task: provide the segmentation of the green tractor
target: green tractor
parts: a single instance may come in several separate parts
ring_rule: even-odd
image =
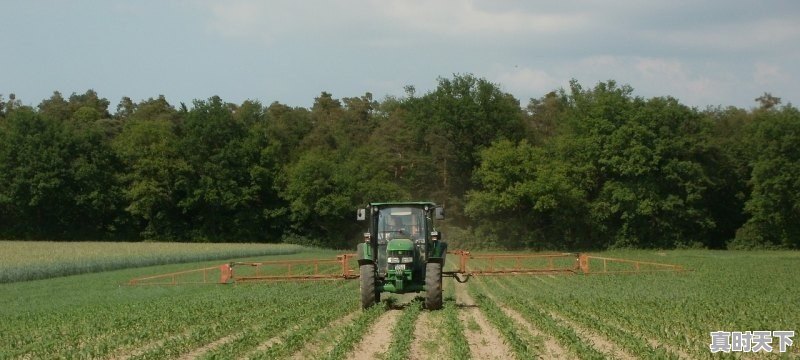
[[[434,220],[444,220],[444,209],[431,202],[394,202],[390,203],[371,203],[364,209],[358,209],[357,219],[361,221],[369,221],[369,231],[364,233],[364,242],[359,244],[357,250],[360,273],[361,306],[366,309],[379,302],[381,292],[398,293],[425,292],[425,308],[435,310],[442,308],[442,272],[445,262],[447,244],[442,241],[442,235],[434,228]]]

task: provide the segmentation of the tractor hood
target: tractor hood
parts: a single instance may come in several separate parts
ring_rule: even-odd
[[[414,247],[414,242],[409,239],[393,239],[388,242],[387,247],[387,251],[413,251]]]

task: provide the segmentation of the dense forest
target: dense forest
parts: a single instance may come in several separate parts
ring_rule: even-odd
[[[691,108],[670,97],[641,98],[630,87],[607,81],[586,89],[574,80],[567,89],[553,91],[524,105],[493,83],[468,74],[439,79],[436,89],[420,95],[409,85],[404,96],[375,100],[371,94],[337,99],[323,91],[310,108],[247,101],[234,105],[218,97],[173,105],[161,96],[136,103],[126,96],[113,110],[109,101],[92,90],[66,98],[57,92],[34,107],[25,105],[11,94],[0,97],[0,239],[286,242],[344,248],[354,246],[363,225],[355,221],[355,210],[371,201],[432,200],[447,207],[446,236],[471,248],[594,249],[617,247],[800,248],[800,111],[768,93],[756,98],[752,109],[728,107]]]

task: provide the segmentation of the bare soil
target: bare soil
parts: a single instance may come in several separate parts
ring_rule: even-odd
[[[463,324],[465,329],[465,336],[469,345],[472,357],[476,359],[515,359],[509,348],[503,341],[502,335],[492,326],[481,312],[469,294],[466,289],[467,284],[456,284],[455,290],[457,306],[463,311],[459,311],[459,317]]]
[[[120,360],[126,360],[135,357],[139,356],[153,349],[157,348],[161,346],[170,339],[177,338],[184,336],[186,336],[191,332],[188,330],[182,333],[173,335],[167,338],[162,339],[153,341],[132,349],[117,351],[115,353],[108,356],[107,359]]]
[[[410,359],[415,360],[430,359],[435,360],[448,358],[443,340],[440,336],[442,323],[443,320],[440,312],[423,311],[420,315],[415,324],[414,339],[411,346]]]
[[[521,326],[534,337],[542,338],[544,345],[543,358],[548,359],[576,359],[578,358],[571,354],[565,349],[553,338],[545,334],[533,326],[530,322],[525,319],[517,312],[504,305],[500,305],[503,312]]]
[[[217,340],[195,349],[177,358],[181,360],[186,360],[195,359],[199,357],[209,351],[221,345],[233,340],[242,333],[233,333]]]
[[[375,321],[367,332],[367,334],[349,355],[347,359],[366,360],[372,360],[376,358],[387,351],[390,343],[392,332],[403,310],[388,310]]]
[[[637,359],[637,358],[629,354],[616,344],[610,341],[604,337],[554,312],[548,312],[548,315],[557,321],[565,324],[569,327],[572,328],[579,337],[588,341],[592,344],[592,346],[601,352],[610,355],[610,358],[628,360]]]
[[[308,342],[304,348],[293,354],[291,358],[297,360],[319,358],[330,351],[335,346],[335,335],[340,328],[353,321],[353,320],[362,310],[358,310],[336,320],[324,329],[320,331]]]

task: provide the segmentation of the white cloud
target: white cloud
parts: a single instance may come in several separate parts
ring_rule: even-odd
[[[749,4],[733,3],[720,16],[712,16],[718,9],[714,4],[672,3],[644,3],[633,0],[615,0],[599,3],[556,3],[538,4],[522,1],[436,0],[397,0],[283,1],[229,0],[190,4],[203,4],[201,10],[209,15],[211,27],[219,34],[242,41],[270,45],[270,52],[260,48],[266,59],[277,59],[270,66],[291,69],[299,58],[306,76],[315,69],[336,68],[336,72],[317,71],[315,76],[334,84],[355,82],[380,96],[381,89],[396,93],[402,92],[400,84],[417,84],[456,72],[470,72],[496,82],[523,101],[566,86],[573,77],[586,87],[610,79],[633,86],[637,94],[646,97],[671,95],[691,105],[743,103],[766,87],[784,93],[792,86],[786,79],[795,74],[790,65],[800,58],[800,50],[790,45],[800,41],[800,30],[790,10],[760,9],[750,14]],[[359,74],[353,79],[333,76],[344,72]]]
[[[800,42],[800,29],[797,25],[797,19],[766,18],[768,19],[757,19],[747,22],[720,22],[705,26],[699,26],[688,29],[664,30],[657,31],[651,30],[643,32],[643,38],[678,49],[696,49],[720,51],[742,51],[764,49]]]
[[[418,42],[445,37],[459,37],[468,41],[476,37],[491,38],[500,35],[505,36],[539,34],[548,34],[577,29],[586,23],[588,17],[581,13],[541,13],[510,8],[502,9],[487,9],[477,6],[478,2],[470,0],[451,0],[433,1],[413,0],[409,1],[395,0],[349,0],[332,2],[324,1],[281,1],[265,2],[253,0],[231,0],[233,1],[200,3],[211,15],[211,28],[227,36],[271,42],[284,36],[306,37],[356,34],[360,37],[370,38],[369,43],[378,44],[384,40],[395,41],[398,37],[411,38]]]
[[[782,73],[780,67],[775,65],[763,62],[756,62],[755,67],[753,78],[756,83],[760,85],[767,85],[785,78]]]
[[[627,84],[633,86],[636,95],[647,97],[670,95],[677,98],[707,101],[723,101],[717,97],[724,93],[729,84],[722,73],[708,74],[695,66],[688,64],[681,60],[668,58],[604,55],[594,55],[544,68],[548,75],[547,82],[552,86],[547,91],[555,89],[558,84],[567,84],[570,79],[575,78],[585,87],[591,87],[601,81],[613,80],[620,84]],[[540,96],[546,92],[540,91],[536,96]]]
[[[496,75],[493,77],[495,81],[500,83],[507,91],[516,94],[524,93],[537,94],[539,95],[530,95],[538,97],[560,87],[562,82],[558,79],[544,70],[525,67],[515,67],[514,69],[502,71],[496,71]]]
[[[580,27],[586,22],[587,18],[583,13],[543,13],[519,11],[515,9],[499,10],[491,10],[479,8],[474,1],[460,0],[426,1],[422,0],[410,1],[393,0],[374,2],[382,17],[392,20],[406,29],[421,31],[431,34],[457,36],[466,35],[479,36],[497,34],[543,33],[555,33]]]
[[[212,3],[211,10],[214,16],[212,26],[227,36],[236,37],[253,37],[266,40],[272,39],[267,28],[261,28],[261,21],[265,19],[266,7],[262,4],[245,1],[231,1],[222,3]]]

